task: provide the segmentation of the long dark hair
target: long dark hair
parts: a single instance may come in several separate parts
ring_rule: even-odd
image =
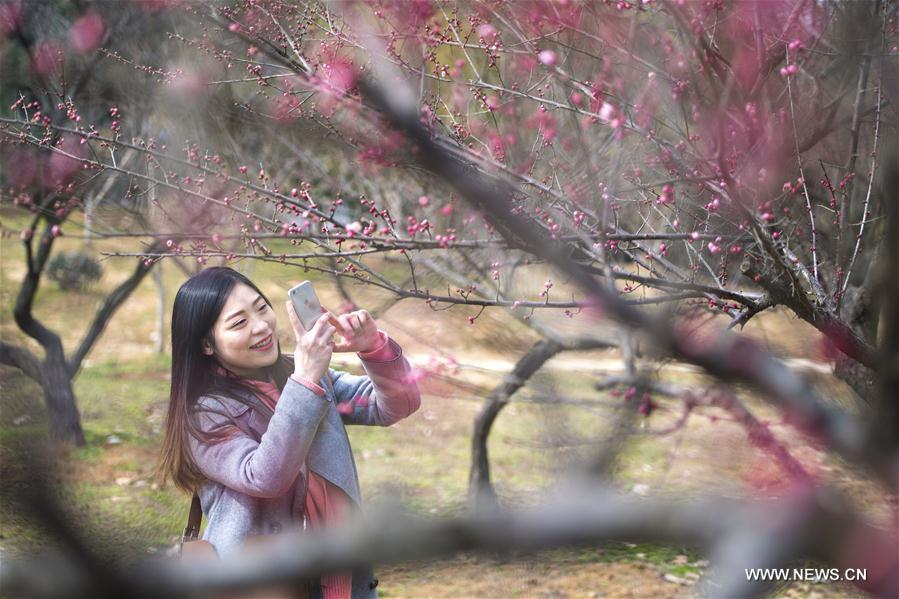
[[[210,267],[191,277],[180,287],[174,302],[171,327],[172,356],[170,397],[166,426],[157,469],[157,474],[163,483],[169,478],[180,488],[188,492],[194,492],[204,478],[191,454],[188,442],[190,434],[206,444],[220,442],[227,438],[227,430],[216,434],[206,434],[198,429],[194,416],[197,400],[204,395],[223,395],[248,405],[271,418],[272,412],[258,397],[258,389],[244,382],[243,378],[220,374],[218,358],[202,352],[202,340],[210,338],[212,330],[231,291],[237,283],[242,283],[257,291],[271,308],[271,303],[255,284],[242,274],[228,267]],[[279,390],[283,388],[293,368],[293,359],[282,353],[278,342],[278,360],[264,373],[274,380]]]

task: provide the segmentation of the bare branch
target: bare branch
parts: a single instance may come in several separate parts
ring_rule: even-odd
[[[613,541],[650,541],[673,542],[711,550],[718,559],[714,588],[732,597],[751,597],[768,590],[773,581],[747,580],[744,569],[782,565],[796,552],[846,567],[867,567],[869,577],[863,588],[886,598],[898,590],[894,575],[897,559],[890,549],[895,540],[864,524],[827,489],[801,492],[776,501],[742,503],[716,498],[682,501],[647,498],[635,501],[633,497],[618,494],[601,485],[580,482],[563,485],[554,501],[536,509],[488,509],[472,515],[442,520],[423,520],[385,507],[366,518],[323,533],[282,534],[244,554],[225,560],[212,559],[203,563],[151,562],[124,570],[125,579],[134,581],[132,591],[147,597],[174,597],[299,583],[324,571],[339,571],[370,563],[373,555],[382,564],[443,557],[462,551],[484,551],[503,554]],[[0,565],[5,591],[12,595],[29,595],[41,588],[44,596],[95,596],[110,580],[78,576],[69,558],[63,558],[58,577],[46,578],[47,562],[5,560]],[[863,535],[876,555],[891,556],[876,568],[858,561],[859,556],[841,551],[857,535]],[[792,544],[784,543],[784,520],[771,518],[772,513],[789,515]]]
[[[74,378],[79,371],[84,358],[90,351],[109,321],[118,309],[127,299],[153,267],[154,262],[147,263],[143,260],[139,260],[131,276],[121,283],[106,297],[102,306],[96,313],[92,322],[77,349],[67,361],[67,367],[70,377]],[[152,251],[162,248],[165,244],[160,240],[148,249]]]
[[[6,364],[15,367],[19,369],[33,380],[40,383],[41,379],[41,365],[40,361],[31,351],[24,347],[14,345],[0,341],[0,363]]]

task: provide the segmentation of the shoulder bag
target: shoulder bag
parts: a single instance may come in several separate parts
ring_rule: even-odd
[[[213,545],[208,541],[200,539],[200,529],[202,521],[202,509],[198,495],[194,493],[191,503],[187,524],[182,535],[180,547],[180,557],[182,561],[190,562],[219,557]],[[267,587],[258,589],[250,593],[226,594],[216,596],[216,599],[237,599],[241,598],[262,599],[309,599],[313,583],[309,582],[290,588],[281,586]],[[258,535],[246,538],[245,545],[247,549],[266,543],[269,537],[265,535]]]

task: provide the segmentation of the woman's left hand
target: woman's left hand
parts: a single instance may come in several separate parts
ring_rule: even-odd
[[[373,350],[380,340],[378,329],[372,316],[365,310],[358,310],[335,317],[340,326],[337,332],[343,339],[335,342],[333,352],[365,352]]]

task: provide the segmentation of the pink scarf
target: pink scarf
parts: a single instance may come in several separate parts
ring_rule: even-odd
[[[351,500],[342,490],[311,470],[309,470],[304,508],[309,525],[313,528],[321,528],[330,523],[342,521],[351,508]],[[352,584],[351,572],[325,575],[321,577],[321,585],[324,599],[350,599]],[[243,381],[262,391],[262,400],[273,412],[280,396],[280,390],[271,382],[244,378]],[[241,377],[219,366],[219,372],[235,378]]]

